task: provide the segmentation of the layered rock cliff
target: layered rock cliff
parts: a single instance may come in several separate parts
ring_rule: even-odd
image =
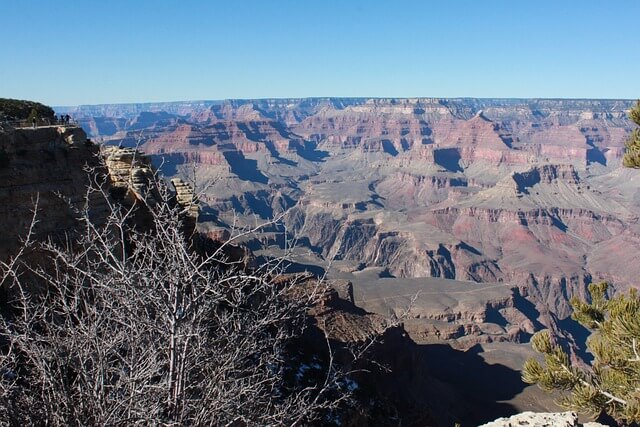
[[[434,277],[517,286],[535,303],[542,324],[554,321],[547,312],[564,319],[569,313],[568,299],[575,294],[584,295],[586,283],[606,278],[621,288],[635,285],[640,269],[630,256],[640,249],[640,228],[637,211],[640,204],[639,173],[618,168],[626,135],[632,127],[625,114],[632,102],[623,100],[467,99],[318,99],[249,100],[93,106],[66,109],[103,141],[128,146],[140,145],[166,174],[187,179],[196,164],[196,180],[209,190],[200,197],[207,215],[200,217],[200,228],[216,235],[232,234],[230,224],[250,226],[286,211],[281,230],[315,255],[314,263],[322,265],[332,260],[357,268],[382,267],[395,278]],[[275,244],[285,240],[265,240]]]
[[[136,202],[153,203],[158,189],[153,188],[154,174],[149,157],[136,150],[126,148],[108,147],[103,150],[88,139],[83,129],[76,126],[47,126],[35,128],[8,128],[0,133],[0,214],[4,220],[2,236],[0,240],[0,259],[6,259],[15,254],[25,238],[33,221],[33,239],[40,240],[52,237],[59,241],[71,240],[78,223],[77,218],[86,207],[93,221],[98,224],[105,219],[108,207],[104,195],[86,191],[91,184],[104,185],[104,189],[114,198],[131,205]],[[176,202],[185,207],[185,217],[195,224],[199,210],[193,187],[177,178],[172,181],[176,196]]]
[[[0,215],[3,219],[3,231],[0,243],[0,258],[4,259],[13,254],[21,244],[21,239],[25,238],[35,210],[37,214],[33,237],[40,239],[53,234],[61,239],[76,226],[74,209],[81,209],[85,203],[86,188],[90,181],[87,168],[100,168],[98,147],[89,142],[83,130],[78,127],[49,126],[36,128],[8,129],[0,133]],[[90,199],[95,215],[99,216],[102,209],[99,198]]]

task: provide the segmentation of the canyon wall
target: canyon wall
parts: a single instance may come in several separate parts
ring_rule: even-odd
[[[86,168],[97,168],[100,174],[98,156],[98,146],[87,141],[86,133],[79,127],[49,126],[37,128],[10,129],[0,132],[0,216],[4,219],[3,232],[0,238],[0,258],[6,260],[10,255],[14,255],[27,233],[33,217],[34,209],[37,212],[33,238],[41,239],[51,235],[63,240],[76,225],[76,216],[75,209],[82,209],[85,203],[86,191],[90,178]],[[92,214],[99,216],[104,213],[104,206],[97,197],[92,197]]]
[[[619,289],[637,285],[640,268],[633,260],[640,247],[640,229],[637,212],[640,205],[640,173],[619,167],[626,136],[633,127],[625,115],[632,103],[626,100],[480,99],[372,99],[314,98],[310,99],[245,100],[89,106],[56,109],[74,116],[93,136],[108,144],[141,147],[167,175],[194,179],[205,191],[199,196],[204,208],[198,226],[213,235],[229,235],[233,226],[248,226],[283,214],[280,230],[312,253],[317,265],[331,261],[347,272],[380,266],[389,276],[400,278],[436,277],[475,282],[501,283],[518,289],[536,304],[537,311],[564,318],[571,312],[567,300],[573,295],[584,295],[588,282],[607,279]],[[282,246],[282,239],[264,240]]]

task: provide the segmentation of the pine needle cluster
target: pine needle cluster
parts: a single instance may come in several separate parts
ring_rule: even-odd
[[[635,288],[624,294],[620,294],[612,298],[607,298],[607,282],[589,285],[591,304],[574,297],[571,302],[574,309],[573,318],[592,331],[586,345],[595,358],[589,368],[581,368],[572,364],[568,355],[553,339],[548,329],[538,333],[531,339],[534,350],[542,354],[544,359],[543,363],[536,359],[530,359],[525,362],[523,369],[523,380],[528,383],[537,383],[544,391],[559,390],[563,392],[563,396],[558,403],[567,408],[594,415],[604,412],[617,419],[627,422],[640,421],[640,298]]]
[[[628,140],[626,141],[625,146],[626,150],[623,159],[623,166],[631,168],[640,168],[640,129],[636,128],[632,132]],[[630,110],[629,117],[636,125],[640,126],[640,101],[638,101],[635,107]]]

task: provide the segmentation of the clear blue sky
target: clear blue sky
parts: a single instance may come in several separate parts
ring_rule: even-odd
[[[273,0],[251,1],[147,0],[22,1],[0,0],[0,97],[33,99],[52,105],[208,99],[323,96],[543,97],[598,98],[640,98],[640,0],[440,1],[379,0]]]

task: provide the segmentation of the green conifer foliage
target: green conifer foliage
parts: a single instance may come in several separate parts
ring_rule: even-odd
[[[623,160],[623,165],[632,168],[640,168],[640,129],[636,128],[632,132],[625,144],[626,151]],[[640,126],[640,101],[638,101],[635,107],[630,111],[629,116],[636,125]]]
[[[34,116],[41,119],[53,119],[54,115],[54,110],[47,106],[36,102],[31,101],[0,98],[0,122],[2,119],[13,120],[31,120],[33,115]]]
[[[553,340],[551,334],[546,330],[538,333],[531,339],[534,350],[542,354],[544,359],[543,363],[536,359],[527,360],[523,368],[523,380],[528,383],[535,383],[547,391],[558,390],[564,392],[559,404],[570,409],[588,413],[595,416],[603,411],[617,419],[629,422],[640,421],[640,299],[636,289],[632,289],[626,294],[620,294],[610,299],[605,295],[609,284],[604,282],[590,285],[591,303],[587,303],[576,298],[570,300],[574,310],[573,318],[592,331],[586,345],[594,357],[591,368],[583,368],[572,365],[569,356]]]

